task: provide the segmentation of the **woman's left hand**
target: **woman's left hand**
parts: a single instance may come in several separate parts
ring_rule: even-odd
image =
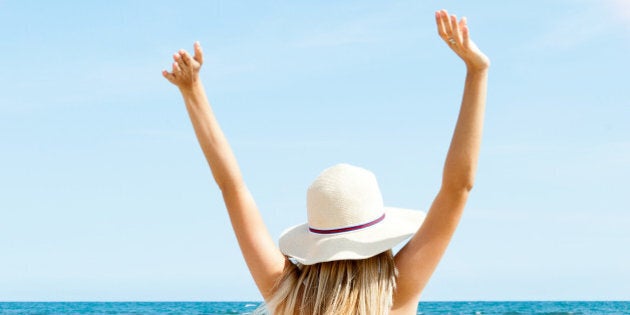
[[[446,10],[440,10],[435,14],[438,33],[440,36],[448,45],[465,63],[469,70],[486,70],[490,64],[490,60],[477,46],[469,37],[469,29],[467,24],[467,20],[464,16],[459,22],[455,15],[449,15]]]
[[[162,71],[163,76],[170,82],[177,86],[182,90],[190,88],[198,81],[199,76],[199,72],[203,63],[203,54],[201,46],[198,42],[194,42],[194,56],[190,56],[186,51],[182,49],[173,55],[174,61],[172,65],[172,73],[165,70]]]

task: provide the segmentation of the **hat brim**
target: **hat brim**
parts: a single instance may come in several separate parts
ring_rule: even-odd
[[[310,265],[322,262],[338,260],[353,260],[369,258],[392,248],[412,235],[418,230],[425,218],[425,212],[407,209],[388,207],[384,207],[385,217],[383,221],[364,229],[336,234],[318,234],[310,232],[307,224],[296,225],[285,230],[281,235],[279,241],[279,246],[282,253],[305,265]]]

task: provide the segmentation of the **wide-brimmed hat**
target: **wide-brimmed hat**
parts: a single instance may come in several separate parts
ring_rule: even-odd
[[[415,233],[424,221],[425,212],[384,206],[381,193],[376,179],[373,173],[365,169],[347,164],[338,164],[323,171],[313,182],[307,190],[307,208],[308,222],[288,228],[280,235],[279,246],[282,253],[305,265],[337,260],[356,259],[366,259],[392,248]]]

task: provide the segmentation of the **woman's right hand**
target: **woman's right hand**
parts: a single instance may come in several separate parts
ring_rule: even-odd
[[[165,70],[162,71],[163,76],[170,82],[177,86],[182,90],[190,88],[198,81],[200,69],[203,63],[203,56],[202,49],[199,42],[194,42],[194,57],[191,57],[183,48],[173,55],[174,61],[172,65],[172,73]]]
[[[490,64],[490,60],[476,45],[469,37],[469,30],[465,16],[458,22],[456,15],[449,15],[446,10],[440,10],[435,13],[437,27],[439,35],[448,45],[465,63],[469,70],[486,70]]]

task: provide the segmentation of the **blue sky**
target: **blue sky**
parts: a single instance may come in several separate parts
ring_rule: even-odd
[[[201,74],[215,111],[236,153],[247,181],[274,238],[287,226],[305,221],[305,188],[324,167],[343,161],[375,171],[387,205],[427,210],[439,187],[442,166],[457,114],[466,70],[436,34],[432,12],[442,8],[469,18],[472,37],[492,60],[484,137],[475,187],[454,240],[423,296],[423,300],[630,300],[630,209],[626,184],[630,174],[630,113],[628,83],[630,44],[630,2],[624,0],[484,1],[349,1],[300,3],[285,1],[160,1],[0,1],[0,276],[0,300],[261,300],[240,255],[218,191],[200,151],[179,93],[159,73],[170,65],[172,52],[201,41],[207,58]]]

